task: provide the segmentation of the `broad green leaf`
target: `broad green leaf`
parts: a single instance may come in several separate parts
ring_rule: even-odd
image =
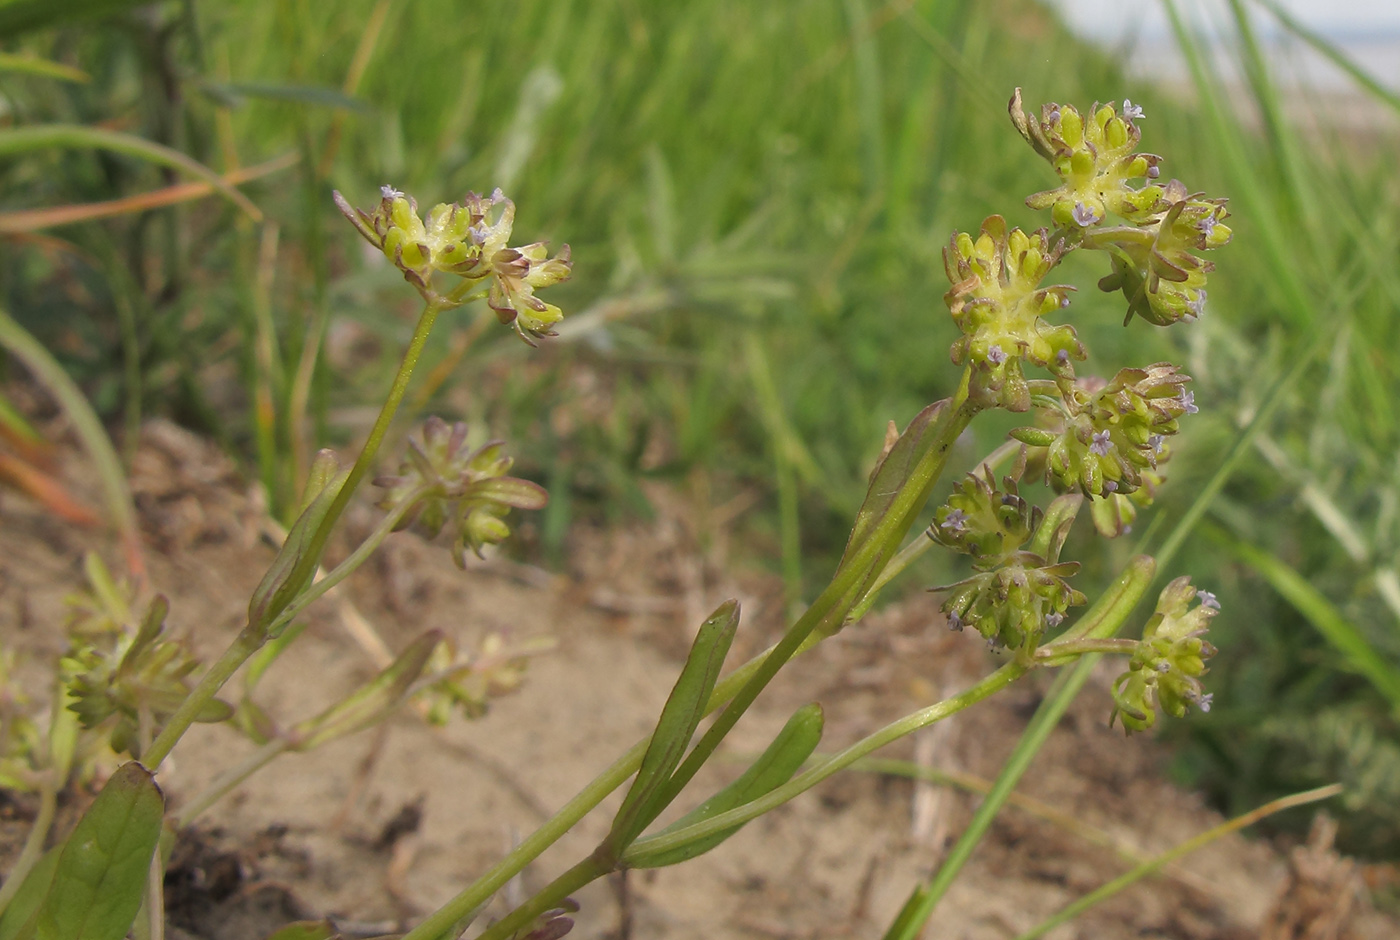
[[[812,703],[798,710],[757,760],[738,778],[692,811],[656,834],[670,834],[751,802],[789,781],[816,749],[823,732],[823,713],[819,704]],[[650,857],[645,852],[646,839],[639,841],[623,859],[629,867],[648,868],[667,866],[697,857],[709,851],[737,832],[743,826],[736,826]]]
[[[109,780],[70,835],[59,858],[50,891],[37,914],[36,940],[121,940],[129,930],[141,904],[153,853],[159,840],[165,806],[164,797],[146,768],[134,761],[123,765]]]
[[[736,632],[739,618],[739,604],[731,599],[722,603],[701,626],[684,666],[663,709],[633,784],[615,818],[608,839],[616,850],[624,850],[664,807],[651,805],[658,790],[663,787],[679,764],[703,715]]]

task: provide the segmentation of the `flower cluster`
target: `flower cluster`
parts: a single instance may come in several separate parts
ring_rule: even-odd
[[[1161,593],[1156,610],[1145,626],[1142,639],[1130,660],[1128,668],[1114,683],[1115,716],[1120,717],[1127,731],[1143,731],[1154,725],[1157,707],[1175,717],[1183,717],[1190,705],[1209,712],[1212,696],[1203,692],[1199,677],[1207,671],[1203,661],[1215,654],[1215,648],[1202,638],[1220,607],[1215,596],[1209,592],[1196,590],[1184,575],[1170,583]]]
[[[1052,245],[1044,228],[1030,235],[1017,228],[1008,232],[1004,218],[995,215],[985,219],[978,237],[956,232],[943,253],[946,273],[953,286],[944,298],[962,335],[951,349],[954,364],[973,363],[979,387],[994,397],[997,404],[1016,412],[1028,409],[1030,398],[1021,363],[1024,359],[1042,367],[1063,370],[1071,358],[1085,359],[1085,352],[1071,326],[1047,324],[1043,317],[1068,305],[1071,287],[1062,285],[1040,288],[1040,282],[1059,261],[1065,247],[1062,240]]]
[[[1053,627],[1063,620],[1068,607],[1085,603],[1085,595],[1070,587],[1066,580],[1078,571],[1078,563],[1048,564],[1045,557],[1022,549],[1042,524],[1043,512],[1019,496],[1013,478],[1003,479],[1004,491],[998,489],[990,469],[984,467],[982,475],[970,474],[957,484],[947,503],[937,510],[928,535],[941,544],[972,556],[976,574],[956,583],[930,589],[947,595],[940,609],[947,615],[950,628],[960,630],[971,624],[993,647],[1034,645],[1046,627]]]
[[[428,706],[427,719],[434,724],[445,724],[454,710],[460,709],[467,718],[476,719],[487,714],[490,700],[516,691],[522,683],[529,658],[555,649],[556,642],[550,637],[535,638],[519,644],[509,644],[500,633],[490,633],[483,638],[474,654],[462,654],[452,640],[444,639],[434,650],[425,670],[428,674],[442,677],[421,693]]]
[[[1049,162],[1063,183],[1058,188],[1033,195],[1025,201],[1033,209],[1050,209],[1055,226],[1073,233],[1099,225],[1111,214],[1138,225],[1169,208],[1164,186],[1158,184],[1160,156],[1135,153],[1141,134],[1135,122],[1144,118],[1143,110],[1125,99],[1121,116],[1112,104],[1094,104],[1087,119],[1074,106],[1045,104],[1038,119],[1022,108],[1019,88],[1010,103],[1010,115],[1019,132]],[[1139,181],[1148,183],[1137,190],[1130,184]]]
[[[535,297],[535,290],[567,280],[571,273],[570,251],[567,244],[551,259],[542,241],[514,249],[508,246],[515,216],[515,205],[497,189],[489,198],[470,192],[461,203],[436,205],[429,213],[426,224],[419,216],[416,200],[386,185],[379,205],[371,212],[351,207],[339,192],[333,194],[339,209],[372,245],[384,253],[425,297],[433,298],[430,281],[435,271],[458,275],[470,286],[489,280],[488,302],[502,323],[511,324],[524,341],[553,334],[551,327],[563,317],[560,309]]]
[[[373,483],[386,491],[378,506],[388,510],[408,504],[399,529],[418,522],[430,539],[435,537],[450,523],[454,536],[453,557],[459,566],[464,566],[467,548],[479,556],[484,545],[500,543],[511,534],[503,518],[511,508],[540,509],[547,503],[547,492],[536,483],[506,475],[514,461],[502,454],[503,442],[493,441],[474,449],[467,448],[467,426],[460,422],[450,425],[435,416],[426,421],[421,441],[410,438],[406,461],[401,464],[398,475],[377,478]]]
[[[1228,217],[1224,199],[1205,199],[1203,193],[1187,194],[1185,186],[1174,179],[1165,190],[1171,206],[1164,215],[1149,226],[1138,229],[1111,229],[1098,232],[1086,240],[1086,247],[1104,247],[1110,249],[1112,273],[1099,281],[1100,288],[1107,292],[1122,291],[1129,304],[1127,318],[1136,315],[1155,325],[1167,326],[1183,319],[1194,319],[1203,314],[1206,301],[1206,276],[1215,266],[1191,252],[1218,248],[1230,242],[1232,231],[1223,221]]]
[[[1028,446],[1028,466],[1043,473],[1058,492],[1079,491],[1086,496],[1129,495],[1145,485],[1160,483],[1159,468],[1170,456],[1166,441],[1179,430],[1178,418],[1197,410],[1191,393],[1183,388],[1189,379],[1169,363],[1162,362],[1143,368],[1125,368],[1105,385],[1101,380],[1085,379],[1063,386],[1061,398],[1038,410],[1039,426],[1014,429],[1010,435]]]
[[[96,638],[83,642],[74,634],[74,645],[59,664],[72,701],[69,707],[88,730],[114,718],[109,740],[112,750],[139,758],[143,741],[149,741],[190,694],[189,678],[201,665],[182,642],[164,635],[164,622],[168,612],[168,601],[158,594],[150,603],[139,627],[133,631],[125,626],[108,634],[105,642]],[[195,717],[198,722],[219,722],[233,716],[233,707],[215,698]]]

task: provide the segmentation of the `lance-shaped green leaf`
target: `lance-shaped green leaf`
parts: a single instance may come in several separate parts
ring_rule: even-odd
[[[796,711],[763,754],[738,778],[695,809],[656,834],[668,835],[758,799],[791,779],[815,750],[821,739],[823,728],[823,713],[819,704],[811,703]],[[625,867],[652,868],[673,865],[699,856],[711,850],[740,829],[741,825],[697,839],[688,844],[653,854],[646,852],[647,839],[638,840],[622,857]]]
[[[267,629],[294,598],[311,582],[316,565],[308,567],[305,575],[294,582],[290,579],[304,556],[312,549],[315,535],[325,518],[348,475],[349,470],[341,470],[333,451],[323,449],[317,455],[310,469],[302,510],[268,571],[252,595],[248,615],[249,626],[258,629]]]
[[[635,779],[615,819],[605,844],[618,853],[626,848],[665,807],[654,799],[679,764],[703,715],[736,632],[739,618],[739,603],[732,599],[721,604],[700,628],[684,666],[663,709]]]
[[[321,714],[298,725],[293,729],[292,736],[298,743],[295,749],[303,751],[312,749],[330,740],[356,732],[377,723],[397,708],[422,673],[433,651],[443,638],[441,631],[430,630],[418,638],[371,682],[349,697],[333,706]]]
[[[266,940],[339,940],[339,935],[329,921],[324,919],[319,921],[300,921],[288,924],[269,936]]]
[[[19,934],[20,938],[32,936],[40,940],[121,940],[130,928],[141,903],[153,853],[160,836],[166,802],[150,771],[137,762],[128,762],[111,777],[69,837],[59,857],[48,894],[33,919]]]

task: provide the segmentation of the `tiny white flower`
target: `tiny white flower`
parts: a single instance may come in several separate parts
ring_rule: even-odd
[[[404,193],[389,185],[383,185],[381,188],[381,193],[384,199],[395,199],[404,197]]]
[[[987,360],[994,365],[1000,365],[1006,361],[1007,355],[999,344],[994,344],[989,349],[986,356]]]
[[[1181,399],[1185,409],[1185,413],[1190,414],[1194,414],[1199,412],[1199,408],[1194,403],[1194,393],[1190,391],[1184,391]]]
[[[1093,433],[1092,440],[1089,449],[1091,452],[1099,456],[1106,456],[1112,445],[1110,432],[1107,429]]]
[[[1165,444],[1165,435],[1155,434],[1149,436],[1147,443],[1152,447],[1155,455],[1160,455],[1163,451]]]
[[[1082,202],[1077,202],[1072,212],[1072,217],[1076,224],[1082,227],[1087,227],[1094,224],[1101,219],[1096,210]]]
[[[1202,606],[1216,610],[1220,610],[1221,606],[1215,594],[1211,592],[1203,590],[1198,590],[1195,595]]]
[[[1064,621],[1065,617],[1064,613],[1054,612],[1046,616],[1045,623],[1048,628],[1054,628],[1059,626]]]
[[[1145,116],[1141,106],[1133,105],[1130,99],[1124,99],[1123,106],[1122,116],[1134,120],[1142,120]]]

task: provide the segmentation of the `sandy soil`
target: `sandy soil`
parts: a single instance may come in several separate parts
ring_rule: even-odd
[[[495,702],[486,718],[435,728],[407,709],[385,727],[275,762],[207,814],[177,849],[168,886],[173,936],[254,940],[296,916],[332,916],[347,936],[392,933],[450,897],[651,727],[696,624],[720,599],[739,596],[746,612],[730,662],[739,662],[772,641],[781,629],[780,586],[764,576],[728,571],[713,537],[704,555],[684,504],[658,490],[659,521],[640,529],[576,532],[570,570],[559,575],[499,560],[458,572],[443,548],[400,533],[341,602],[314,609],[308,630],[259,687],[261,704],[289,722],[314,714],[373,672],[372,660],[344,629],[349,604],[397,650],[424,629],[441,628],[469,646],[491,631],[515,640],[551,635],[559,646],[531,663],[522,689]],[[979,799],[969,792],[868,773],[847,773],[751,825],[711,854],[689,864],[594,885],[581,893],[576,937],[682,940],[878,937],[918,879],[935,867]],[[1080,699],[1027,776],[1021,793],[1044,804],[1038,812],[1009,808],[937,914],[930,938],[1006,940],[1130,866],[1127,856],[1149,857],[1221,821],[1194,796],[1163,781],[1161,751],[1151,739],[1108,729],[1107,672]],[[1324,851],[1288,860],[1274,847],[1235,836],[1220,841],[1049,935],[1054,940],[1396,937],[1400,926],[1366,907],[1354,867]],[[132,480],[148,545],[152,586],[172,599],[171,626],[213,656],[239,627],[247,596],[272,556],[257,507],[218,450],[166,424],[148,426]],[[795,662],[734,732],[723,757],[693,785],[703,795],[734,776],[798,705],[815,699],[827,710],[825,749],[834,749],[985,674],[996,661],[976,640],[941,629],[930,597],[919,594],[889,606]],[[113,546],[8,495],[0,507],[0,641],[39,656],[60,650],[63,596],[79,585],[84,548]],[[891,750],[892,755],[963,775],[992,778],[1033,711],[1049,677],[1034,679]],[[252,748],[227,727],[200,727],[182,743],[161,780],[176,808]],[[522,875],[490,909],[496,914],[589,852],[606,830],[609,816],[599,811]],[[0,814],[0,865],[8,863],[28,805],[21,797]],[[352,512],[351,531],[373,524],[372,509]]]

